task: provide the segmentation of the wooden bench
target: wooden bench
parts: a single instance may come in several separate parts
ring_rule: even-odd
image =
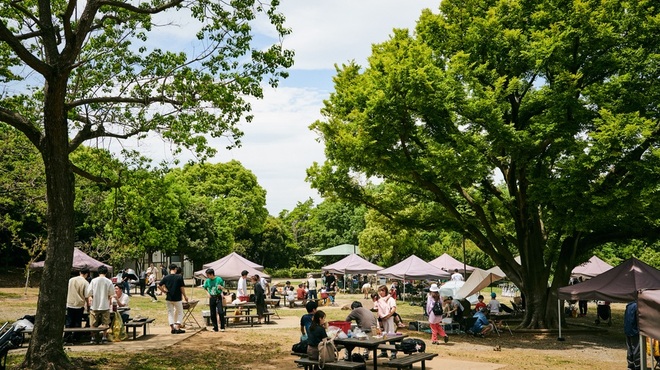
[[[390,367],[394,367],[400,369],[406,367],[412,367],[413,364],[417,362],[421,362],[421,369],[425,370],[425,361],[433,358],[439,355],[436,353],[414,353],[409,355],[398,357],[396,359],[383,363],[383,366]]]
[[[325,363],[322,370],[345,369],[362,369],[366,370],[366,364],[361,362],[351,362],[342,360],[336,361],[338,362]],[[315,370],[315,366],[318,366],[319,364],[318,360],[311,360],[306,357],[302,357],[293,361],[296,363],[303,365],[305,370]]]
[[[235,325],[240,323],[240,321],[235,323],[234,319],[245,319],[244,323],[248,323],[252,326],[254,326],[255,321],[259,319],[259,316],[256,314],[249,314],[251,315],[244,314],[239,315],[231,315],[225,316],[225,323],[227,327],[231,324]],[[266,324],[270,323],[270,316],[274,314],[270,312],[265,312],[263,316],[264,320]]]
[[[109,329],[110,327],[100,326],[98,327],[94,327],[72,328],[64,328],[62,333],[84,333],[97,334]],[[22,342],[25,342],[25,338],[26,334],[32,335],[33,329],[25,329],[19,332],[22,336]]]
[[[152,323],[156,320],[154,318],[150,318],[150,319],[135,321],[137,320],[132,320],[124,324],[128,331],[129,328],[132,328],[133,340],[137,339],[136,338],[136,331],[138,327],[142,327],[143,329],[143,336],[147,336],[147,328],[148,324]]]

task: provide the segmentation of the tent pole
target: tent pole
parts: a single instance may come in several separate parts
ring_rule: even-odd
[[[562,337],[561,316],[561,301],[562,300],[558,299],[558,315],[559,321],[558,319],[559,325],[559,335],[557,339],[558,341],[562,341],[566,340]]]
[[[640,358],[640,365],[641,365],[640,369],[643,370],[647,370],[647,364],[646,345],[646,341],[644,336],[643,336],[640,331],[639,336]],[[653,351],[651,351],[651,356],[653,356]]]

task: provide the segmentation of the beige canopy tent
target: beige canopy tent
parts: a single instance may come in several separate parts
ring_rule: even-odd
[[[487,271],[477,268],[475,269],[466,281],[464,285],[460,288],[456,294],[456,296],[460,298],[464,298],[475,294],[485,287],[487,287],[494,282],[502,279],[506,276],[503,273],[500,275],[495,272],[491,269]]]

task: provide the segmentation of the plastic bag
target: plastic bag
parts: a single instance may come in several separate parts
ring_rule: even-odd
[[[112,325],[111,330],[108,334],[108,338],[110,341],[117,342],[127,339],[127,333],[123,321],[119,312],[114,312],[114,320]]]

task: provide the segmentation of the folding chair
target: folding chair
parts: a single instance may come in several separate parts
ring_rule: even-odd
[[[507,322],[503,320],[499,320],[499,323],[500,327],[498,327],[498,323],[494,321],[493,323],[494,331],[498,334],[496,335],[501,336],[500,334],[501,328],[502,327],[504,327],[508,330],[512,337],[513,335],[513,334]]]
[[[183,307],[186,311],[184,312],[183,323],[182,321],[183,326],[191,326],[193,325],[193,321],[196,323],[197,327],[201,328],[202,327],[196,319],[194,315],[193,314],[194,309],[198,303],[200,301],[198,300],[194,300],[187,302],[187,305],[184,301]]]

